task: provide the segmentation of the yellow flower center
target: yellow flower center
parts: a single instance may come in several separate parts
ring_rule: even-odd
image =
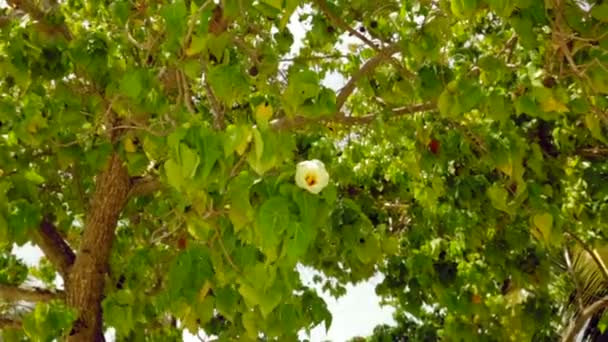
[[[317,182],[316,178],[315,176],[311,174],[307,174],[305,178],[305,180],[309,187],[310,186],[314,186]]]

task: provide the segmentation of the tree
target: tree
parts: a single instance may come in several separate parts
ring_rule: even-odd
[[[3,339],[102,341],[105,328],[114,327],[119,340],[180,340],[183,328],[228,340],[297,340],[298,332],[332,320],[324,302],[299,280],[296,264],[311,266],[328,276],[322,287],[339,296],[348,282],[360,282],[380,271],[386,278],[376,291],[398,310],[398,328],[379,327],[376,334],[393,338],[461,340],[548,340],[582,330],[592,315],[598,330],[606,329],[600,314],[605,307],[606,266],[598,251],[606,242],[608,151],[606,138],[608,6],[600,1],[533,0],[283,1],[196,0],[152,1],[53,1],[9,0],[0,13],[0,238],[3,252],[0,264]],[[46,256],[38,267],[29,268],[12,253],[12,245],[37,244]],[[343,75],[346,84],[336,92],[322,82],[332,75]],[[291,19],[308,29],[296,50]],[[354,42],[345,49],[336,48],[343,38]],[[63,279],[63,288],[54,288],[55,273]],[[596,276],[581,276],[584,265]],[[33,278],[45,286],[28,286]]]

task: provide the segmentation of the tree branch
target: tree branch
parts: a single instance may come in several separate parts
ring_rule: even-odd
[[[0,284],[0,299],[11,301],[45,302],[50,301],[56,299],[63,299],[65,294],[61,291],[55,292],[44,289],[36,288],[27,289],[14,286]]]
[[[602,309],[608,306],[608,296],[602,298],[585,308],[579,316],[573,321],[571,323],[566,331],[566,333],[562,339],[562,342],[574,342],[577,336],[580,331],[584,326],[589,319],[597,312]]]
[[[283,130],[299,128],[312,124],[335,122],[344,125],[362,125],[371,123],[381,115],[379,114],[369,114],[362,116],[348,116],[342,112],[339,112],[334,115],[322,118],[313,118],[298,116],[291,118],[285,117],[271,121],[271,127],[276,130]],[[393,118],[401,116],[434,110],[436,109],[436,103],[432,102],[426,102],[428,103],[416,104],[392,109],[389,118]]]
[[[346,31],[360,39],[364,43],[374,50],[380,52],[381,49],[378,44],[375,43],[357,30],[351,27],[344,21],[340,17],[335,15],[330,11],[326,1],[324,0],[316,0],[317,4],[321,10],[330,21],[336,26]],[[406,69],[401,65],[399,61],[394,58],[390,58],[389,61],[401,74],[405,78],[412,77],[412,73]]]
[[[34,240],[63,278],[65,280],[75,259],[75,254],[71,248],[57,231],[56,228],[48,217],[45,217],[42,221],[38,230],[34,234]]]
[[[381,62],[385,60],[390,59],[391,56],[399,51],[399,47],[395,44],[384,49],[380,51],[372,58],[367,61],[358,71],[354,73],[344,87],[342,88],[337,97],[336,102],[338,110],[341,109],[348,98],[353,92],[356,86],[356,83],[362,78],[374,70]]]
[[[103,172],[97,176],[95,190],[87,216],[82,237],[76,259],[71,269],[66,286],[66,301],[69,306],[77,310],[79,315],[67,340],[69,342],[92,341],[104,341],[101,302],[103,298],[105,278],[109,268],[108,262],[115,235],[115,231],[119,217],[127,201],[131,185],[129,176],[124,164],[117,153],[113,153],[110,157]]]
[[[357,117],[344,114],[341,110],[349,96],[353,93],[356,87],[356,83],[376,68],[384,60],[390,60],[391,56],[399,51],[398,45],[394,44],[378,52],[375,56],[364,63],[358,71],[354,73],[337,95],[336,101],[338,112],[329,117],[318,119],[314,119],[298,116],[294,118],[285,118],[276,119],[271,122],[272,129],[281,130],[301,127],[312,123],[337,122],[346,125],[368,124],[376,118],[378,114],[373,114]],[[397,108],[393,109],[391,115],[394,117],[419,112],[436,108],[436,103],[421,104]]]
[[[0,317],[0,330],[9,329],[22,329],[22,323],[21,321],[10,318]]]
[[[605,158],[608,154],[608,148],[598,147],[591,147],[587,148],[582,148],[577,151],[577,154],[583,157],[588,158]]]
[[[150,176],[144,177],[131,178],[131,187],[129,193],[129,197],[145,196],[153,193],[161,189],[161,184],[157,178]]]

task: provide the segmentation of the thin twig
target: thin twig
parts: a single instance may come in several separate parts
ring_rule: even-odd
[[[175,69],[174,71],[173,69],[173,77],[174,77],[176,81],[176,85],[178,92],[177,98],[177,102],[178,104],[181,100],[182,102],[184,97],[183,91],[184,87],[183,89],[182,81],[179,70]]]
[[[154,130],[147,126],[127,125],[118,125],[111,128],[110,131],[114,130],[129,129],[138,130],[142,130],[156,136],[167,136],[168,134],[169,133],[154,131]]]
[[[145,49],[144,45],[140,43],[132,36],[130,32],[129,25],[130,18],[128,18],[125,24],[125,31],[127,38],[129,41],[130,42],[139,49],[139,50],[144,51]]]
[[[237,162],[233,167],[230,172],[229,177],[229,179],[231,179],[236,176],[240,168],[245,162],[248,154],[247,153],[251,144],[250,143],[248,147]]]
[[[183,100],[186,107],[191,114],[195,114],[196,112],[193,106],[189,83],[188,83],[184,72],[180,70],[179,72],[178,70],[178,77],[181,77],[182,82],[181,82],[183,89]]]
[[[165,233],[158,237],[155,237],[155,233],[165,228],[163,228],[154,232],[150,238],[150,244],[153,245],[169,237],[179,231],[182,227],[185,222],[186,221],[181,221],[174,229],[170,231],[166,231]]]
[[[310,56],[306,57],[300,56],[285,58],[280,59],[280,62],[304,61],[313,60],[335,59],[337,59],[349,58],[351,56],[345,55],[324,55],[320,56]]]

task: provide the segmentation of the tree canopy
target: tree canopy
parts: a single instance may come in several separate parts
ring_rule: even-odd
[[[608,213],[608,3],[598,0],[404,0],[400,1],[328,0],[175,0],[59,1],[9,0],[0,7],[0,322],[4,341],[37,340],[102,341],[105,329],[114,328],[119,341],[181,341],[182,330],[202,331],[221,340],[298,340],[298,333],[322,324],[330,327],[332,318],[323,300],[300,280],[296,265],[306,265],[325,274],[319,285],[337,297],[345,293],[345,284],[363,281],[380,272],[386,277],[376,290],[384,302],[397,308],[398,327],[379,327],[369,340],[523,341],[568,340],[584,329],[589,337],[604,333],[608,271],[605,265]],[[38,267],[28,267],[14,253],[13,246],[31,242],[46,255]],[[336,91],[326,85],[329,77],[344,77],[345,85]],[[294,23],[302,27],[303,40],[294,40]],[[63,280],[63,288],[54,286],[57,272]]]

